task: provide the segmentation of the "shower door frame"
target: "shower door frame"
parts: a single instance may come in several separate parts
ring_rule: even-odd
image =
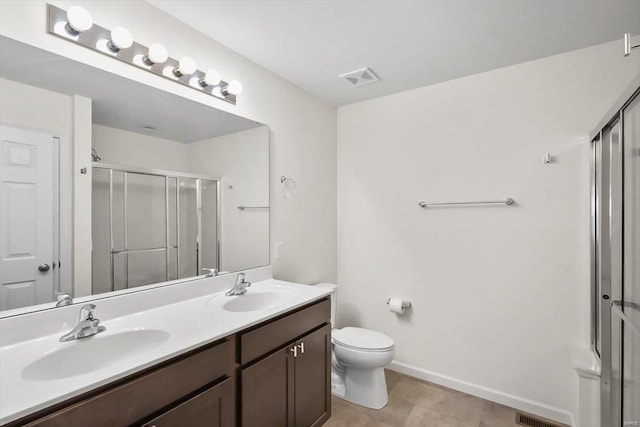
[[[215,268],[219,271],[220,267],[221,229],[221,177],[171,171],[159,169],[136,167],[100,162],[91,162],[92,168],[107,170],[109,174],[109,215],[111,291],[115,291],[114,254],[128,254],[134,252],[146,252],[164,249],[166,256],[166,280],[169,281],[169,249],[176,249],[176,257],[179,253],[179,222],[180,218],[179,193],[179,179],[196,179],[196,216],[197,220],[196,229],[196,273],[199,273],[202,266],[201,240],[202,236],[202,193],[201,179],[216,182],[216,240],[215,244],[216,254]],[[166,228],[165,247],[136,250],[127,250],[127,226],[126,222],[127,198],[127,173],[133,173],[142,175],[162,177],[165,183],[165,222]],[[114,251],[113,220],[113,171],[124,172],[124,207],[125,213],[124,232],[125,250]],[[176,246],[169,246],[169,178],[176,178]],[[129,289],[127,272],[125,289]],[[177,273],[179,276],[179,264],[177,264]],[[197,277],[198,275],[188,277]]]
[[[601,426],[606,427],[622,426],[622,380],[617,374],[624,365],[622,350],[625,326],[629,322],[628,329],[638,329],[618,306],[624,303],[624,295],[613,295],[617,284],[621,293],[624,293],[624,245],[623,240],[625,227],[624,208],[624,169],[625,165],[624,156],[624,110],[640,96],[640,77],[638,77],[616,102],[590,136],[591,183],[590,187],[591,217],[591,295],[593,299],[591,305],[591,348],[601,360]],[[619,135],[616,150],[610,149],[609,153],[608,178],[609,194],[606,200],[609,210],[606,224],[602,223],[602,204],[600,198],[602,191],[598,192],[598,185],[602,172],[602,155],[604,148],[606,132],[610,130],[619,125]],[[617,241],[612,236],[612,213],[616,208],[621,224]],[[609,227],[606,236],[609,240],[608,247],[602,247],[602,227]],[[608,267],[608,282],[603,279],[602,263],[603,259],[610,263]],[[619,269],[619,283],[612,283],[612,267]],[[619,170],[613,170],[614,155],[617,157]],[[614,187],[618,191],[619,201],[614,198],[613,191]],[[597,311],[598,304],[602,308],[598,318]],[[601,340],[597,340],[599,327]],[[613,247],[612,240],[620,247]]]

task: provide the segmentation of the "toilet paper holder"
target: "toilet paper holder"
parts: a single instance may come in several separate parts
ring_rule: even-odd
[[[412,305],[411,301],[403,300],[402,303],[402,308],[405,309],[410,308]],[[387,306],[392,298],[388,298],[386,302]]]

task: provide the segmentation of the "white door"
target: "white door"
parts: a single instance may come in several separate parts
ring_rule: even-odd
[[[54,141],[52,135],[5,126],[0,126],[0,309],[5,310],[54,301],[53,278],[53,252],[54,206],[53,202],[54,180]]]

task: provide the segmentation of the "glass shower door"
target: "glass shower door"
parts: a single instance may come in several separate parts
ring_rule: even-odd
[[[202,268],[218,268],[219,264],[219,226],[220,222],[217,220],[219,217],[219,182],[214,180],[200,179],[201,199],[200,207],[201,213],[201,223],[200,264]]]
[[[161,176],[127,172],[125,176],[125,204],[126,208],[125,217],[125,251],[126,287],[130,288],[168,280],[167,267],[167,252],[168,248],[167,231],[168,218],[166,178]]]
[[[619,351],[621,356],[621,392],[622,396],[621,409],[623,426],[640,426],[640,420],[640,95],[636,95],[635,99],[623,110],[624,140],[623,138],[624,202],[623,213],[624,217],[623,250],[622,299],[614,303],[614,314],[621,319],[621,347]]]
[[[596,259],[597,281],[598,285],[595,298],[597,302],[596,311],[600,324],[596,337],[595,348],[601,358],[602,368],[602,382],[601,405],[604,419],[614,421],[603,423],[603,427],[620,426],[620,407],[614,403],[620,401],[620,359],[614,349],[619,347],[621,339],[621,320],[612,316],[611,300],[619,300],[622,296],[621,272],[622,268],[621,252],[622,214],[621,192],[622,184],[621,119],[617,117],[604,128],[595,142],[597,171],[595,183],[596,197],[596,212],[597,224],[595,232],[597,244]]]
[[[181,178],[178,179],[179,184],[178,199],[178,278],[183,278],[195,276],[199,274],[198,267],[199,249],[198,245],[199,223],[197,204],[198,194],[198,180],[194,178]]]
[[[93,249],[92,262],[93,276],[92,288],[94,294],[124,289],[177,279],[198,276],[203,267],[219,268],[219,238],[220,216],[219,181],[202,177],[164,174],[160,171],[130,170],[107,164],[93,167],[92,202],[92,237]]]
[[[592,140],[592,245],[593,275],[592,286],[593,296],[592,317],[595,321],[592,337],[593,347],[601,357],[601,426],[606,427],[640,426],[640,90],[636,89],[630,98]]]

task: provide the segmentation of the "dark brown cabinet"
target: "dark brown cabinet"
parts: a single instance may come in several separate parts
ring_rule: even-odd
[[[141,425],[147,418],[164,413],[180,404],[198,391],[219,383],[233,374],[234,339],[230,337],[188,353],[170,361],[89,393],[9,424],[9,426],[50,427],[107,427]],[[227,399],[233,399],[233,389]]]
[[[178,426],[201,427],[224,427],[234,425],[233,394],[233,388],[232,379],[228,378],[221,383],[210,388],[196,395],[196,396],[156,417],[142,426],[145,427],[173,427]]]
[[[185,426],[194,427],[254,427],[318,427],[330,418],[331,410],[330,392],[331,358],[330,300],[325,298],[169,360],[114,382],[9,423],[2,427],[28,426],[33,427],[118,427],[122,426],[161,427]]]
[[[241,370],[241,426],[246,427],[302,427],[321,426],[330,416],[330,374],[331,339],[329,325],[325,325],[250,366]]]
[[[293,413],[293,407],[290,403],[290,395],[293,390],[293,356],[287,347],[280,350],[251,366],[242,370],[240,374],[241,404],[241,427],[263,427],[274,426],[283,427],[292,425],[291,420]]]
[[[319,426],[329,419],[331,411],[330,393],[331,389],[331,325],[327,325],[306,336],[297,343],[299,352],[294,360],[294,414],[295,426]]]

